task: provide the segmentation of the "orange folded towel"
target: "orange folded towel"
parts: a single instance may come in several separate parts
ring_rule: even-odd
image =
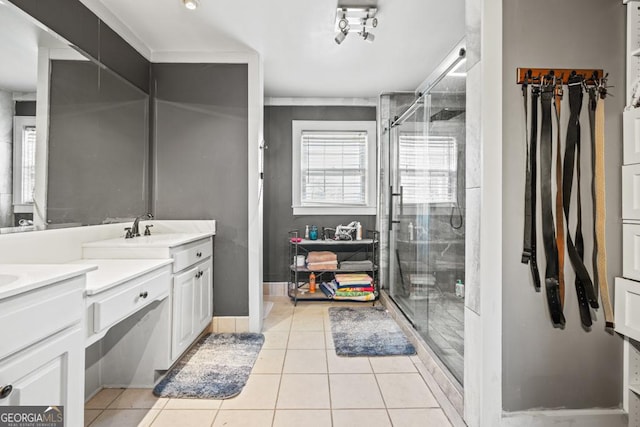
[[[307,256],[307,263],[315,263],[328,262],[337,261],[337,256],[335,253],[328,251],[311,251]]]

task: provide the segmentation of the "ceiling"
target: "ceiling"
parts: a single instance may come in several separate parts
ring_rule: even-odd
[[[334,42],[334,22],[338,0],[202,0],[199,9],[188,11],[179,0],[80,0],[149,58],[160,52],[232,52],[256,50],[263,58],[265,97],[374,97],[383,91],[414,90],[464,36],[464,0],[370,0],[353,0],[340,6],[378,6],[378,27],[372,30],[376,38],[374,43],[367,43],[355,34],[350,34],[340,46]]]

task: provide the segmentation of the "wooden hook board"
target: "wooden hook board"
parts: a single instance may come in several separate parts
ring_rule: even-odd
[[[593,83],[592,80],[594,73],[599,80],[605,75],[602,69],[558,69],[532,68],[523,67],[521,68],[517,68],[517,84],[521,84],[524,83],[530,70],[532,78],[540,78],[546,76],[552,72],[558,79],[562,78],[562,84],[566,84],[572,72],[574,72],[578,75],[582,75],[587,79],[587,83]]]

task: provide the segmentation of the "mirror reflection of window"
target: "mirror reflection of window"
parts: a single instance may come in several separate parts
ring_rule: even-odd
[[[16,116],[14,120],[14,166],[13,171],[14,193],[14,201],[15,211],[23,213],[31,212],[34,199],[35,177],[36,127],[35,129],[35,117],[22,117]]]

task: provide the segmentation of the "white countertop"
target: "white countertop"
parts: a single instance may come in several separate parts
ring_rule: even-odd
[[[59,264],[0,264],[0,299],[6,298],[26,292],[87,273],[96,269],[96,263],[87,263],[83,265]]]
[[[88,248],[168,248],[174,247],[214,235],[214,232],[201,232],[197,233],[180,233],[154,234],[150,236],[141,236],[128,239],[123,238],[118,238],[98,241],[85,243],[81,246]]]
[[[73,261],[69,264],[88,265],[92,265],[97,266],[97,270],[92,271],[87,274],[86,294],[89,296],[100,293],[147,273],[166,265],[173,264],[173,259],[81,259]]]

